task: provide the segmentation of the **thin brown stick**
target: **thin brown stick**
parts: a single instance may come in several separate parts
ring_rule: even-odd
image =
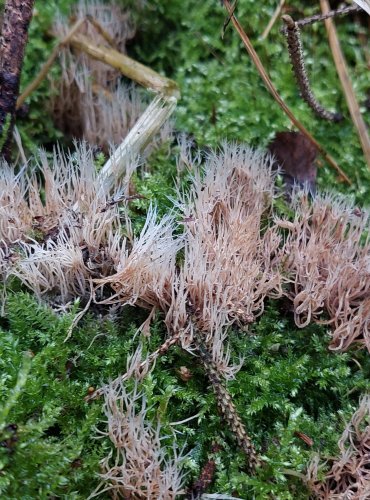
[[[324,15],[320,14],[312,15],[314,16],[304,18],[296,21],[297,26],[302,27],[306,26],[311,25],[317,22],[320,22],[326,19],[347,15],[353,13],[359,12],[363,9],[353,3],[352,5],[339,8],[335,10],[329,11]],[[284,26],[280,31],[284,33],[287,28]]]
[[[368,134],[366,125],[361,114],[360,110],[350,79],[345,59],[343,55],[338,37],[336,31],[334,23],[332,19],[326,19],[325,22],[332,54],[345,96],[352,120],[357,131],[368,167],[370,168],[370,139]],[[328,0],[320,0],[321,9],[324,15],[331,10]]]
[[[323,157],[340,175],[342,179],[343,179],[350,185],[351,181],[331,156],[324,148],[311,134],[295,116],[282,99],[275,88],[260,59],[245,32],[236,18],[232,13],[231,7],[228,0],[224,0],[224,4],[230,16],[231,13],[231,20],[235,28],[243,42],[259,73],[267,88],[281,108],[289,118],[294,125],[304,134],[317,149]]]
[[[52,51],[49,57],[42,67],[40,71],[36,77],[26,88],[23,92],[18,98],[16,108],[20,108],[29,95],[40,85],[46,76],[55,60],[58,56],[60,50],[62,46],[68,43],[70,39],[78,30],[81,26],[87,19],[80,19],[75,23],[71,29],[63,39],[59,41]]]
[[[277,19],[279,17],[283,7],[285,3],[285,0],[280,0],[280,4],[276,7],[275,11],[268,24],[263,32],[261,36],[261,40],[265,40],[269,34]]]

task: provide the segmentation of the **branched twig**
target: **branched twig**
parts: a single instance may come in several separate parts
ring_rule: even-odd
[[[234,14],[232,14],[232,9],[229,0],[224,0],[224,4],[231,17],[231,21],[243,42],[247,51],[254,63],[259,73],[267,88],[281,108],[291,121],[308,139],[317,149],[325,159],[340,175],[348,184],[352,184],[348,177],[338,165],[332,157],[328,154],[324,148],[310,133],[296,117],[282,99],[274,86],[261,61],[245,32],[236,18]]]
[[[323,21],[327,19],[335,17],[352,13],[358,12],[362,10],[359,6],[353,4],[353,5],[342,7],[338,9],[330,11],[324,14],[318,14],[296,21],[297,27],[302,27],[313,24],[316,22]],[[285,25],[281,30],[283,34],[288,29]]]
[[[282,18],[287,28],[285,32],[289,54],[293,69],[302,97],[315,113],[319,117],[335,122],[340,121],[343,117],[341,113],[334,113],[327,110],[317,101],[311,89],[305,66],[303,55],[299,28],[296,22],[288,15],[284,15]]]

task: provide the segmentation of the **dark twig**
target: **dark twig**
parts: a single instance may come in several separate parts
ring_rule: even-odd
[[[329,12],[325,14],[318,14],[296,21],[296,25],[300,28],[306,26],[334,17],[348,15],[348,14],[362,11],[361,7],[353,3],[352,5],[336,9]],[[280,30],[285,34],[287,27],[285,26]]]
[[[199,338],[193,337],[197,348],[197,353],[201,360],[207,375],[213,387],[216,397],[219,409],[225,421],[229,426],[236,438],[238,444],[247,456],[247,465],[250,473],[254,473],[256,467],[261,463],[257,455],[256,451],[252,442],[246,431],[245,427],[240,417],[229,393],[224,384],[224,382],[208,350]]]
[[[338,122],[344,117],[339,113],[334,113],[327,110],[317,101],[311,89],[305,66],[303,55],[299,28],[296,22],[288,15],[284,15],[282,18],[287,28],[285,32],[288,48],[290,58],[295,76],[303,99],[309,105],[316,115],[329,121]]]
[[[235,0],[235,1],[232,7],[231,6],[231,11],[228,16],[224,22],[222,33],[222,39],[223,39],[227,28],[235,11],[237,4],[238,0]]]
[[[102,208],[100,209],[100,213],[104,213],[115,205],[123,201],[128,202],[140,199],[147,199],[145,196],[138,194],[129,196],[123,195],[116,198],[112,198],[111,200],[107,201],[106,205]]]

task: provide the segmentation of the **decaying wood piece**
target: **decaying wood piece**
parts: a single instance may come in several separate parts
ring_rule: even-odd
[[[312,135],[296,117],[282,99],[277,91],[265,69],[258,55],[245,32],[233,13],[229,0],[224,0],[225,7],[231,17],[231,21],[243,42],[246,49],[257,69],[261,77],[267,88],[281,108],[291,121],[310,141],[317,149],[323,157],[339,174],[341,178],[349,184],[352,184],[348,177],[331,156],[317,140]]]
[[[29,24],[32,18],[34,0],[7,0],[5,6],[0,44],[0,154],[8,160],[10,159],[10,147],[15,119],[16,103],[19,91],[20,77],[24,54],[25,47],[28,39],[28,30]]]
[[[345,59],[343,55],[334,24],[332,19],[326,19],[325,22],[332,54],[346,99],[353,123],[356,128],[361,144],[368,167],[370,168],[370,138],[368,134],[367,127],[363,119],[350,79]],[[320,0],[321,8],[324,15],[330,11],[330,6],[328,0]]]

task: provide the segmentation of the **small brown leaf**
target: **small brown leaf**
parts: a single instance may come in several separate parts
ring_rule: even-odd
[[[317,149],[313,145],[304,135],[299,132],[278,132],[273,141],[269,144],[268,149],[275,159],[275,168],[282,168],[282,175],[289,192],[294,183],[296,183],[302,186],[306,185],[313,194],[315,192],[317,169],[315,161],[317,153]]]

